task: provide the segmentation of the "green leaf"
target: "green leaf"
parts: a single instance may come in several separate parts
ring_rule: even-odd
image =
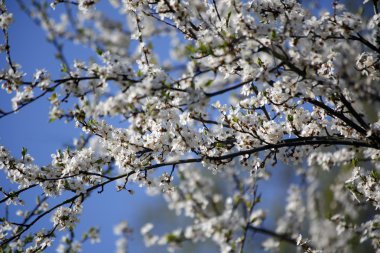
[[[241,197],[239,196],[235,196],[233,201],[235,205],[239,204],[241,201]]]
[[[258,93],[258,89],[257,88],[253,83],[250,88],[252,90],[257,94]]]
[[[97,121],[95,119],[91,119],[88,121],[88,125],[90,126],[97,125]]]
[[[66,73],[68,73],[68,69],[66,65],[67,64],[62,64],[61,67],[61,72]]]
[[[291,122],[295,119],[294,118],[293,115],[288,114],[287,116],[287,120]]]
[[[60,59],[62,59],[62,54],[58,53],[57,52],[54,56],[55,58],[59,60]]]
[[[33,242],[34,237],[31,235],[27,236],[24,238],[24,243],[27,244],[31,242]]]
[[[49,98],[49,99],[47,100],[52,101],[56,100],[58,96],[57,95],[56,93],[52,93],[52,94]]]
[[[376,180],[374,181],[378,181],[380,178],[380,176],[378,172],[374,170],[372,170],[370,175],[371,175],[372,178]]]
[[[65,179],[64,184],[65,189],[69,190],[70,189],[70,185],[68,181],[66,180]],[[69,218],[68,215],[66,219],[66,216],[62,216],[61,219],[64,220]]]
[[[204,85],[205,87],[209,87],[213,82],[213,79],[212,81],[211,79],[207,81]]]
[[[216,142],[216,147],[219,148],[225,147],[224,146],[224,144],[220,142],[218,142],[217,144]]]
[[[351,161],[352,166],[356,167],[358,163],[358,159],[357,158],[353,158]]]
[[[195,53],[196,53],[196,49],[195,49],[194,45],[193,45],[189,44],[191,45],[186,45],[185,48],[185,54],[187,55],[191,55]]]
[[[206,54],[207,54],[208,50],[207,46],[206,45],[202,43],[199,47],[198,49],[201,53]]]
[[[230,18],[232,14],[232,12],[230,11],[227,16],[226,22],[226,26],[229,27],[229,24]]]
[[[181,242],[180,238],[174,234],[171,233],[166,235],[166,239],[168,243],[177,243]]]
[[[22,148],[22,153],[21,151],[22,157],[24,159],[27,153],[27,148],[23,147]]]
[[[225,237],[228,241],[232,238],[233,234],[232,230],[228,230],[227,233],[226,231],[224,235]]]
[[[271,39],[274,40],[276,39],[277,35],[275,30],[272,30],[271,35]]]
[[[101,158],[97,160],[96,159],[95,163],[100,164],[104,163],[103,162],[103,160]]]
[[[200,45],[198,49],[198,51],[204,55],[207,55],[212,54],[212,48],[209,46],[205,44],[201,43],[200,44]]]
[[[100,48],[96,48],[96,53],[100,56],[105,52]]]
[[[256,204],[261,202],[261,197],[256,197],[256,199],[254,201],[255,205]]]
[[[257,62],[257,64],[261,67],[265,66],[264,65],[264,62],[262,61],[260,57],[258,57]]]

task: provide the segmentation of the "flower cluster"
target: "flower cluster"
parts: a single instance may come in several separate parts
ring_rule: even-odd
[[[59,230],[62,230],[66,228],[70,228],[72,229],[78,221],[78,217],[77,216],[79,212],[80,214],[80,210],[72,210],[71,208],[63,207],[59,207],[54,214],[52,218],[53,223],[57,226]]]
[[[189,0],[126,1],[110,0],[120,19],[101,10],[97,0],[51,1],[51,6],[34,1],[29,5],[20,0],[21,7],[46,33],[61,67],[58,75],[47,66],[26,74],[13,57],[8,32],[16,15],[8,12],[4,3],[0,3],[0,26],[5,38],[0,47],[7,63],[0,71],[1,89],[12,95],[9,108],[0,108],[0,119],[21,110],[37,100],[46,99],[50,101],[49,121],[62,120],[81,129],[82,134],[69,147],[51,153],[51,162],[44,165],[36,164],[26,148],[22,149],[20,159],[10,153],[6,147],[0,146],[0,171],[12,184],[10,189],[0,188],[2,196],[0,202],[16,213],[17,221],[13,216],[0,218],[0,248],[6,252],[20,251],[35,252],[50,247],[56,231],[70,231],[59,240],[58,252],[80,252],[84,241],[100,242],[98,228],[92,228],[79,240],[75,238],[75,227],[79,223],[84,201],[115,182],[117,191],[135,192],[130,184],[136,184],[152,195],[162,195],[172,214],[187,220],[170,231],[154,234],[156,225],[150,219],[141,230],[146,246],[166,245],[171,252],[189,243],[212,242],[224,253],[251,251],[251,245],[262,245],[264,250],[277,251],[287,244],[305,252],[353,252],[368,249],[365,241],[371,240],[373,250],[380,251],[379,216],[375,214],[380,206],[380,115],[379,111],[380,29],[379,1],[363,1],[374,10],[354,14],[344,5],[333,1],[328,12],[312,9],[296,0],[217,1]],[[71,60],[64,49],[67,43],[84,46],[93,52],[90,60]],[[128,222],[122,222],[116,228],[118,253],[126,250],[131,229]],[[277,187],[281,187],[281,196],[288,192],[284,208],[267,208]],[[39,193],[33,207],[24,204],[23,193],[35,190]],[[52,214],[51,228],[36,229],[41,219]]]

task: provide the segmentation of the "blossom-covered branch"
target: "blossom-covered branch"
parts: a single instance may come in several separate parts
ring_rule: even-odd
[[[355,13],[336,1],[332,1],[328,11],[322,11],[295,0],[275,0],[235,1],[109,0],[113,9],[104,11],[97,0],[42,0],[17,0],[18,7],[39,27],[45,31],[48,43],[55,51],[60,70],[47,66],[32,73],[25,73],[20,62],[13,56],[12,35],[12,22],[17,22],[17,13],[10,13],[4,3],[0,3],[0,27],[4,36],[0,48],[7,63],[0,71],[1,90],[13,95],[9,108],[0,108],[0,121],[26,107],[45,99],[50,100],[49,121],[62,120],[81,129],[86,137],[77,138],[73,146],[51,152],[51,162],[45,165],[37,164],[26,148],[21,149],[21,157],[17,157],[4,146],[0,146],[0,167],[3,178],[14,184],[0,189],[2,195],[0,202],[7,210],[0,220],[0,249],[6,252],[37,252],[50,248],[57,233],[68,231],[59,241],[58,252],[78,252],[89,237],[91,243],[99,242],[99,229],[93,226],[78,241],[76,229],[86,199],[94,197],[116,184],[116,192],[123,191],[133,194],[132,185],[137,184],[151,194],[163,194],[168,207],[181,217],[188,217],[188,222],[173,231],[157,235],[150,220],[141,229],[146,246],[165,245],[172,251],[189,243],[194,245],[202,241],[213,242],[224,253],[253,251],[252,245],[261,245],[264,250],[276,252],[284,247],[296,247],[305,252],[352,252],[368,249],[367,240],[374,251],[380,249],[378,229],[380,201],[380,120],[378,116],[380,67],[380,17],[378,13],[378,1],[363,1],[364,13]],[[283,212],[264,209],[269,200],[260,193],[274,189],[272,174],[282,172],[271,168],[286,166],[293,168],[288,181],[277,185],[288,186],[286,202]],[[119,238],[117,249],[126,249],[128,237],[132,230],[124,220],[114,229]],[[87,59],[78,60],[65,49],[79,44],[90,52]],[[38,192],[35,204],[24,204],[29,192]],[[53,223],[48,230],[40,225],[49,217]],[[121,123],[115,124],[113,117],[120,119]]]

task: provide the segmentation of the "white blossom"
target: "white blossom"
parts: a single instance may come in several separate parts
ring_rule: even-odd
[[[364,13],[351,11],[345,3],[332,2],[330,10],[322,11],[296,0],[219,1],[189,0],[181,1],[109,0],[114,9],[108,10],[97,0],[60,1],[52,0],[49,6],[36,2],[32,5],[25,4],[22,9],[46,34],[46,43],[52,45],[58,63],[40,67],[37,59],[30,60],[37,68],[31,71],[28,63],[23,69],[18,61],[28,57],[14,57],[14,40],[28,44],[11,35],[10,24],[20,14],[7,12],[6,3],[0,2],[0,27],[3,31],[0,48],[4,63],[0,71],[0,80],[4,95],[0,117],[22,117],[31,104],[49,105],[48,120],[54,128],[54,121],[65,121],[67,127],[77,127],[78,136],[51,151],[51,160],[43,164],[24,147],[18,142],[20,151],[0,146],[0,169],[5,181],[0,188],[0,205],[7,205],[8,216],[1,218],[0,230],[1,248],[6,252],[22,252],[49,251],[57,235],[57,252],[79,252],[86,249],[85,243],[100,243],[100,229],[96,224],[80,236],[77,228],[88,198],[96,198],[105,191],[115,191],[115,202],[125,195],[133,201],[145,191],[153,198],[164,201],[164,208],[149,207],[155,216],[139,229],[147,247],[166,247],[169,252],[178,251],[181,247],[206,242],[214,244],[224,253],[251,251],[252,242],[261,244],[264,250],[276,252],[293,247],[295,251],[316,252],[348,252],[368,250],[380,251],[379,217],[376,213],[380,207],[380,116],[379,112],[380,24],[377,1],[362,1],[370,7]],[[121,221],[115,228],[117,252],[125,252],[133,247],[131,221]],[[18,128],[5,123],[3,132],[12,140]],[[50,214],[52,223],[49,228],[41,221]],[[71,55],[76,50],[84,50],[85,58],[81,54]],[[30,124],[24,124],[25,133],[29,133]],[[64,236],[56,231],[68,230]]]
[[[1,14],[0,15],[0,28],[3,29],[8,29],[9,25],[12,23],[13,19],[13,14],[11,13],[5,12]]]

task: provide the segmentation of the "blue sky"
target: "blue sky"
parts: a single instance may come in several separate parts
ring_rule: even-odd
[[[72,138],[80,135],[81,131],[74,127],[74,123],[70,122],[66,124],[61,121],[56,121],[52,123],[48,123],[49,102],[46,97],[31,104],[15,114],[10,115],[0,120],[0,145],[6,146],[14,156],[20,157],[22,147],[26,147],[31,155],[35,158],[35,162],[40,165],[45,165],[51,162],[50,154],[72,143]],[[137,190],[135,195],[131,196],[126,192],[116,193],[114,186],[108,186],[103,193],[91,197],[86,201],[78,231],[85,231],[91,226],[101,227],[102,243],[94,245],[86,244],[83,252],[114,252],[116,238],[113,234],[113,226],[123,220],[127,220],[136,231],[132,236],[130,248],[132,252],[144,252],[138,228],[144,223],[145,216],[149,218],[153,213],[142,208],[154,210],[158,200],[146,197],[142,192]],[[44,32],[27,17],[18,7],[15,1],[8,1],[7,6],[10,12],[14,13],[14,22],[9,31],[12,57],[14,61],[22,65],[22,70],[28,74],[26,79],[30,80],[35,70],[43,68],[51,71],[53,77],[59,77],[60,66],[54,56],[56,50],[46,41]],[[87,59],[90,55],[89,51],[79,46],[70,46],[65,48],[65,52],[71,63],[73,59]],[[0,90],[0,108],[9,110],[12,95]],[[15,188],[9,184],[2,172],[0,176],[0,184],[6,189]],[[36,192],[24,195],[27,203],[34,201]],[[0,57],[0,68],[4,68],[6,64],[4,55]],[[51,226],[50,221],[45,219],[39,226]],[[0,213],[3,217],[5,210],[0,207]],[[97,8],[110,8],[102,4]],[[48,250],[47,252],[55,252],[55,247]]]

